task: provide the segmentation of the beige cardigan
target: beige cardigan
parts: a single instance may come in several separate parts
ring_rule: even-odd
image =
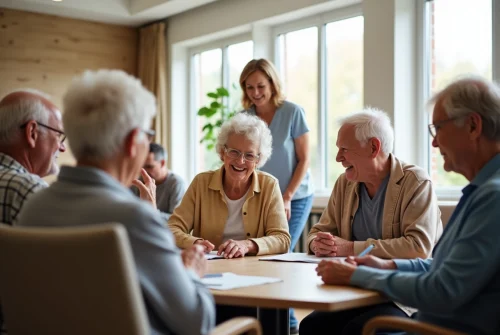
[[[195,177],[184,196],[181,202],[168,221],[168,225],[174,236],[178,247],[185,248],[191,245],[200,238],[208,240],[217,247],[222,243],[223,233],[228,214],[227,205],[224,198],[222,179],[224,166],[218,170],[200,173]],[[243,222],[247,237],[256,243],[258,247],[258,255],[284,253],[288,252],[291,241],[282,198],[277,179],[267,173],[255,170],[251,176],[252,182],[242,209]]]
[[[431,252],[442,232],[442,225],[437,200],[430,178],[423,169],[400,161],[391,154],[389,158],[391,162],[391,169],[384,204],[382,228],[382,240],[354,241],[354,253],[358,254],[371,243],[376,245],[370,254],[383,258],[427,258]],[[336,182],[327,206],[318,223],[314,225],[308,235],[308,244],[310,253],[310,244],[319,231],[328,232],[347,240],[352,240],[352,225],[354,217],[359,205],[359,182],[348,181],[343,173]]]

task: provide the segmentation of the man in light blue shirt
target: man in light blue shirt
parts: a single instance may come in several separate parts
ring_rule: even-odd
[[[498,307],[500,294],[500,250],[498,246],[500,205],[500,87],[481,78],[471,77],[453,82],[431,100],[434,104],[433,123],[428,126],[433,139],[432,145],[440,150],[446,171],[454,171],[465,176],[471,182],[463,190],[463,195],[433,252],[433,258],[408,260],[384,260],[371,256],[348,258],[348,262],[321,262],[317,268],[317,273],[326,284],[344,285],[348,284],[382,292],[392,300],[419,309],[412,317],[418,320],[472,334],[498,334],[500,330],[500,311]]]

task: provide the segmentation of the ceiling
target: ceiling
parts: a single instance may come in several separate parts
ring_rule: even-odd
[[[138,26],[167,17],[213,2],[218,0],[63,0],[59,3],[52,0],[0,0],[0,7],[29,11],[34,12],[101,22],[105,23],[116,24],[131,26]]]

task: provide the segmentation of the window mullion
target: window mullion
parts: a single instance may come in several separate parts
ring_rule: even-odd
[[[328,160],[327,127],[328,123],[327,114],[327,72],[326,49],[326,24],[322,24],[318,26],[318,127],[318,142],[317,153],[319,158],[318,162],[320,165],[320,179],[317,184],[323,189],[327,189],[328,173]]]

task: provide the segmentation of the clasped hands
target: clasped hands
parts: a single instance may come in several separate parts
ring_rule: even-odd
[[[222,255],[228,259],[232,258],[243,257],[249,252],[255,249],[254,241],[248,240],[234,240],[230,239],[218,246],[217,255]],[[208,253],[215,249],[215,245],[207,240],[200,239],[200,240],[195,241],[195,245],[199,245],[203,247],[205,252]]]
[[[318,257],[341,257],[350,256],[354,255],[354,242],[345,240],[339,237],[334,236],[330,233],[326,232],[318,232],[316,236],[311,243],[310,247],[312,252]]]

